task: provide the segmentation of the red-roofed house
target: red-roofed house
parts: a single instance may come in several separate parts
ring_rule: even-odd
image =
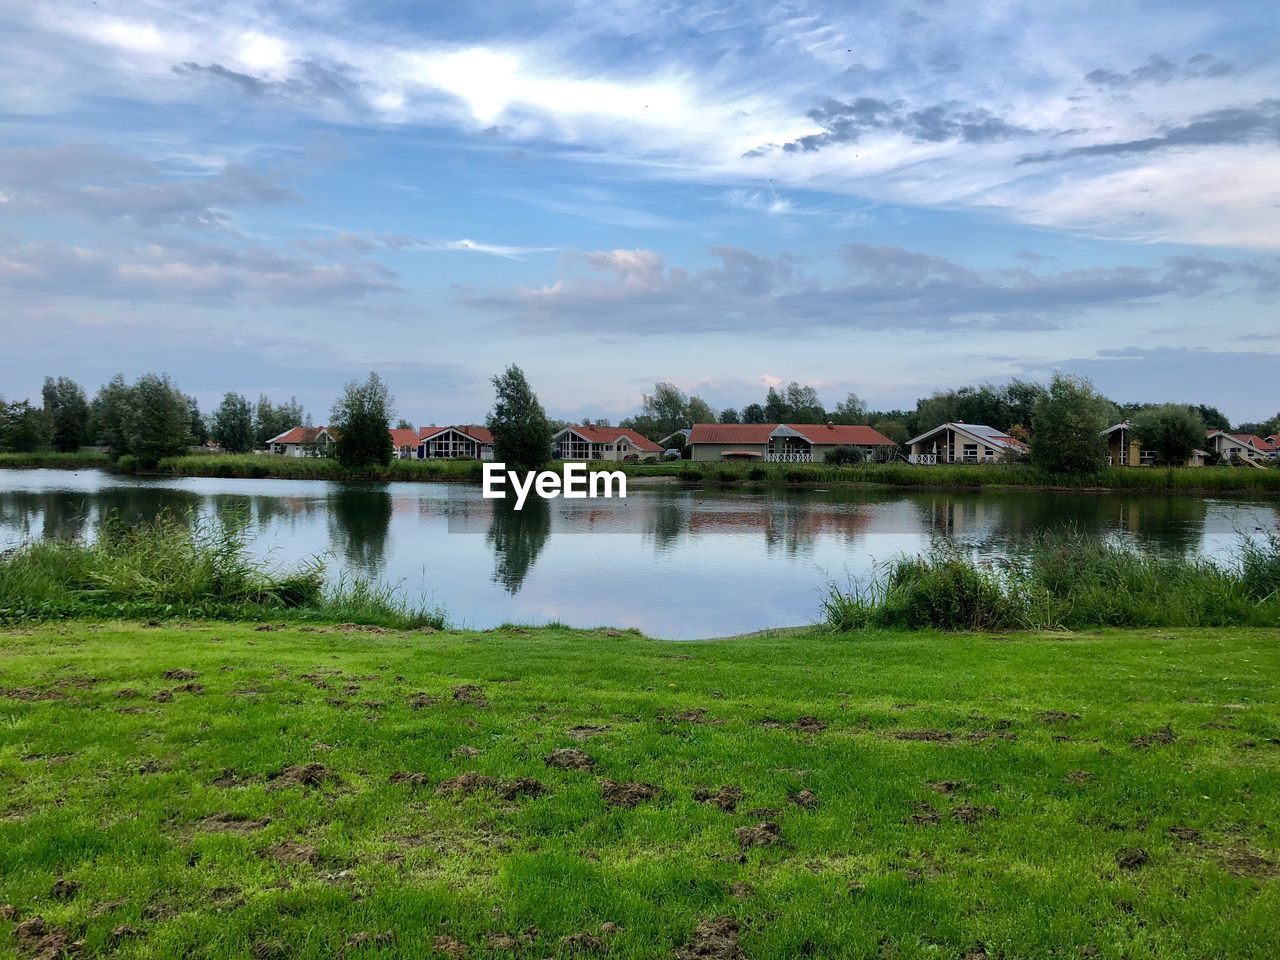
[[[646,457],[660,455],[663,449],[656,443],[632,430],[626,428],[578,425],[570,425],[557,432],[552,439],[554,458],[566,461],[608,460],[621,462],[628,456]]]
[[[266,448],[270,453],[292,457],[323,457],[331,455],[335,438],[326,427],[297,426],[267,441]]]
[[[910,448],[909,459],[911,463],[930,465],[944,463],[997,463],[1029,452],[1027,445],[1018,439],[988,425],[949,421],[907,441]]]
[[[896,447],[895,442],[870,427],[831,424],[716,424],[693,424],[688,440],[691,451],[691,459],[696,461],[757,460],[772,462],[822,462],[832,450],[840,447],[858,448],[869,456],[891,453]]]
[[[418,432],[411,428],[389,428],[393,449],[393,458],[400,459],[413,459],[417,457]]]
[[[443,427],[432,426],[420,428],[416,456],[420,459],[460,459],[493,460],[493,435],[487,428],[474,425],[460,425]]]
[[[1271,446],[1263,439],[1251,434],[1234,434],[1219,430],[1206,430],[1209,450],[1224,461],[1231,463],[1244,463],[1263,466],[1272,454]]]

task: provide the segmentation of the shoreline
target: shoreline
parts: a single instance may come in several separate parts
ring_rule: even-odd
[[[874,464],[851,467],[799,464],[747,465],[683,461],[665,464],[602,464],[600,469],[621,469],[630,485],[642,487],[679,485],[691,488],[749,489],[753,490],[835,488],[966,492],[1035,491],[1094,494],[1156,494],[1204,497],[1228,495],[1280,498],[1280,470],[1237,467],[1208,467],[1176,472],[1158,468],[1106,468],[1119,482],[1070,483],[1061,478],[1033,476],[1023,478],[1011,473],[1031,468],[994,465],[957,465],[924,467],[902,464]],[[199,463],[205,455],[171,458],[152,470],[122,469],[102,455],[0,455],[0,470],[47,469],[71,471],[88,470],[144,478],[182,478],[312,480],[334,482],[480,483],[479,461],[392,461],[387,467],[357,471],[345,470],[330,461],[270,459],[268,454],[208,457],[209,463]],[[946,471],[946,477],[931,483],[926,475],[902,482],[903,471]],[[1216,483],[1196,483],[1192,474],[1204,476],[1207,470]]]

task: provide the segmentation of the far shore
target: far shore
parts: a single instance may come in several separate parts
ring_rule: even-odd
[[[1280,496],[1280,469],[1243,467],[1163,468],[1108,467],[1095,474],[1072,476],[1051,475],[1024,464],[960,464],[921,466],[898,462],[836,466],[814,463],[704,462],[681,460],[649,464],[639,463],[591,462],[591,469],[622,469],[633,486],[683,485],[748,488],[790,487],[811,488],[820,486],[971,491],[992,490],[1043,490],[1052,492],[1177,494],[1197,496],[1239,494],[1269,497]],[[389,464],[352,471],[326,458],[292,458],[262,453],[242,454],[193,454],[162,459],[151,470],[134,463],[118,464],[102,453],[88,451],[77,453],[0,454],[0,469],[96,469],[137,476],[348,481],[480,483],[482,462],[471,460],[392,460]]]

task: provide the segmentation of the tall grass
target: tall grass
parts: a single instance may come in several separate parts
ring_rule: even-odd
[[[482,462],[471,460],[393,460],[386,466],[373,465],[357,469],[344,468],[337,460],[329,458],[298,458],[267,454],[204,454],[172,457],[160,459],[153,472],[167,475],[242,478],[273,478],[296,479],[412,481],[447,480],[481,480]]]
[[[939,541],[925,556],[901,557],[888,563],[868,583],[831,584],[822,604],[826,623],[839,632],[871,627],[934,628],[952,630],[1085,628],[1090,627],[1169,627],[1280,626],[1280,536],[1241,537],[1230,557],[1218,561],[1144,549],[1069,530],[1037,536],[1019,558],[1001,562],[978,561],[949,542]]]
[[[164,514],[149,522],[130,527],[110,518],[95,540],[33,540],[0,555],[0,622],[67,618],[174,617],[263,620],[270,618],[332,622],[346,621],[400,628],[444,627],[442,611],[405,601],[396,591],[360,579],[346,578],[327,585],[322,562],[317,560],[290,571],[252,557],[247,548],[248,528],[234,517],[215,521]]]
[[[20,468],[24,469],[39,468],[74,469],[105,467],[110,465],[109,455],[98,451],[82,450],[68,453],[48,451],[28,453],[0,453],[0,468]]]

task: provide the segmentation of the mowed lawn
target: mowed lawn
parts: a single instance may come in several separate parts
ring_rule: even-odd
[[[546,957],[1205,958],[1280,957],[1280,630],[1112,631],[1058,635],[802,634],[695,643],[654,642],[627,632],[520,628],[490,632],[398,633],[221,625],[70,624],[0,631],[0,934],[0,950],[29,956],[204,957]]]

